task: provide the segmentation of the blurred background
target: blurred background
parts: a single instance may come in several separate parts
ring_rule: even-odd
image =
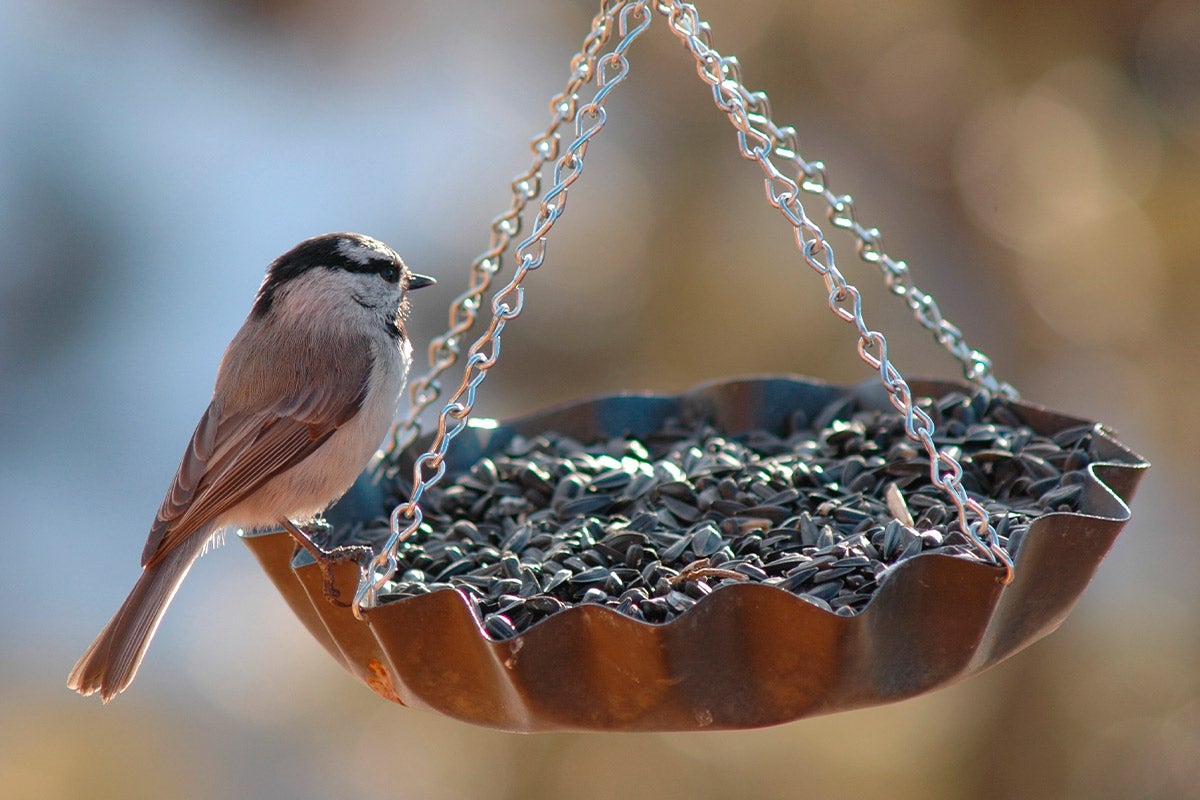
[[[105,2],[2,0],[0,15],[0,498],[7,516],[0,581],[0,793],[9,798],[606,797],[1175,798],[1200,796],[1200,693],[1196,513],[1200,212],[1200,6],[1191,0],[990,3],[983,0],[709,0],[700,5],[720,52],[739,55],[749,87],[769,92],[778,122],[798,127],[804,158],[825,160],[834,191],[855,196],[861,221],[881,227],[887,248],[1028,400],[1107,423],[1154,463],[1127,528],[1063,629],[983,676],[913,701],[750,732],[679,735],[506,735],[384,703],[340,670],[291,616],[244,546],[235,540],[200,561],[173,605],[132,690],[107,707],[67,692],[66,672],[132,586],[145,533],[208,395],[222,350],[243,319],[267,262],[302,239],[325,231],[355,229],[384,239],[440,285],[418,295],[411,326],[419,351],[439,331],[495,216],[509,207],[508,180],[529,165],[528,140],[542,129],[598,3],[577,1]],[[618,90],[541,269],[528,280],[527,312],[508,328],[501,362],[483,388],[478,413],[507,416],[594,393],[631,389],[674,391],[719,376],[788,370],[844,383],[867,379],[849,328],[827,311],[821,282],[797,257],[788,225],[764,202],[759,170],[736,154],[734,133],[659,18],[632,48],[632,77]],[[886,334],[903,373],[957,378],[957,368],[827,225],[844,274],[865,292],[867,321]]]

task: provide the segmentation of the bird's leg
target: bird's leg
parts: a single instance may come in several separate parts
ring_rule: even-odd
[[[290,520],[283,518],[279,523],[313,558],[321,570],[323,581],[323,594],[328,601],[340,607],[349,607],[350,604],[339,600],[340,592],[335,588],[331,568],[334,563],[345,561],[353,561],[357,564],[364,552],[371,553],[371,548],[363,546],[341,546],[327,550],[315,542],[311,536]]]

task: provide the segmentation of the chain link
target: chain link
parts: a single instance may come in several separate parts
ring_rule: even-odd
[[[565,123],[574,121],[578,110],[578,91],[595,77],[598,56],[610,39],[616,16],[628,0],[604,0],[579,51],[570,61],[570,75],[565,88],[550,100],[551,121],[545,131],[529,141],[533,158],[530,167],[509,182],[512,195],[509,209],[491,221],[489,245],[471,264],[467,289],[452,301],[449,312],[449,326],[446,332],[434,338],[428,348],[430,371],[412,380],[409,387],[410,405],[407,415],[393,427],[386,451],[390,457],[402,453],[421,433],[420,414],[441,396],[440,376],[458,361],[464,335],[474,327],[478,311],[495,275],[502,269],[504,254],[522,227],[522,214],[530,200],[539,196],[541,188],[541,172],[546,163],[558,157],[560,142],[559,128]]]
[[[451,441],[465,428],[468,416],[474,407],[477,389],[500,356],[501,333],[508,322],[520,315],[524,305],[524,288],[520,285],[529,272],[541,266],[545,256],[546,236],[565,209],[568,189],[581,176],[588,143],[604,126],[607,115],[602,105],[610,93],[628,76],[629,68],[626,52],[632,43],[649,25],[652,17],[647,0],[629,3],[621,0],[606,4],[595,20],[582,54],[587,52],[588,42],[608,38],[606,33],[597,33],[598,26],[610,27],[615,17],[621,39],[611,52],[590,62],[594,67],[596,91],[591,101],[579,107],[574,92],[558,101],[553,108],[555,114],[575,121],[575,138],[553,165],[551,187],[541,201],[530,232],[514,251],[519,263],[510,281],[491,298],[492,317],[486,331],[471,345],[460,386],[444,406],[438,418],[437,430],[427,451],[418,458],[413,468],[413,488],[407,501],[393,508],[389,521],[390,534],[381,551],[372,559],[357,589],[353,607],[354,616],[362,618],[362,608],[375,605],[377,593],[391,577],[398,566],[398,550],[402,542],[415,533],[424,518],[419,504],[424,492],[441,478],[446,469],[444,458]],[[557,145],[557,132],[551,134]]]
[[[669,18],[669,27],[695,59],[697,73],[712,89],[714,104],[725,113],[736,131],[738,146],[743,157],[757,162],[765,174],[764,185],[769,202],[793,225],[795,240],[805,261],[824,279],[829,307],[838,318],[855,325],[858,332],[858,352],[863,361],[876,370],[893,406],[902,414],[907,435],[922,444],[930,459],[931,481],[945,492],[955,506],[960,530],[987,560],[1005,568],[1004,582],[1012,580],[1012,561],[999,542],[985,507],[966,493],[961,482],[963,468],[952,455],[938,448],[933,440],[934,424],[928,413],[915,405],[908,384],[888,359],[886,337],[868,327],[863,317],[860,290],[848,283],[836,266],[833,251],[819,227],[808,218],[799,200],[801,185],[780,170],[771,157],[780,141],[751,123],[769,119],[769,105],[764,92],[750,92],[743,84],[736,59],[721,56],[711,44],[711,32],[693,5],[675,0],[658,0],[657,9]],[[933,306],[932,299],[917,301],[923,310]],[[852,206],[844,206],[840,213],[845,215]],[[932,322],[935,312],[924,311]],[[771,122],[771,131],[782,131]]]
[[[964,377],[969,381],[993,393],[1015,400],[1019,395],[1013,386],[994,377],[992,361],[984,354],[968,345],[960,329],[945,319],[933,297],[912,283],[906,261],[895,259],[884,251],[881,232],[875,227],[867,227],[857,219],[853,198],[847,194],[837,195],[829,187],[825,164],[819,160],[807,161],[800,156],[797,132],[793,126],[778,127],[772,120],[769,100],[764,92],[751,92],[743,85],[737,58],[729,57],[724,62],[727,75],[745,106],[749,122],[763,127],[769,139],[771,151],[795,165],[800,188],[821,198],[827,206],[827,216],[831,224],[852,234],[856,240],[856,250],[860,259],[879,268],[890,291],[905,300],[918,323],[931,332],[936,340],[961,364]]]

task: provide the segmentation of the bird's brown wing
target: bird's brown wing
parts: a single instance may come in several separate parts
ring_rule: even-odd
[[[330,374],[323,375],[289,395],[262,398],[267,401],[252,411],[227,411],[214,399],[202,417],[152,527],[142,557],[143,566],[151,566],[203,526],[215,520],[269,480],[303,460],[357,414],[367,394],[371,362],[369,350],[363,346],[345,354],[348,358],[337,365],[337,380]]]

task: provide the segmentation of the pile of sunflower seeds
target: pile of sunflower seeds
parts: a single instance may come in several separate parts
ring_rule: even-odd
[[[895,565],[918,554],[932,552],[979,560],[979,553],[958,530],[954,508],[931,480],[927,453],[906,436],[898,413],[858,409],[853,398],[842,398],[811,419],[798,411],[785,431],[725,436],[703,418],[672,419],[649,438],[623,437],[588,445],[554,433],[512,440],[503,451],[428,489],[422,502],[425,520],[417,536],[401,549],[399,570],[380,598],[384,602],[453,587],[474,604],[489,636],[510,638],[557,611],[583,603],[603,604],[631,617],[653,623],[667,622],[722,585],[750,581],[781,587],[830,612],[848,616],[861,612]],[[1014,555],[1031,522],[1045,512],[1076,510],[1092,453],[1093,426],[1081,426],[1047,437],[1034,434],[1002,400],[954,393],[922,405],[936,423],[935,441],[963,464],[963,487],[989,510],[1001,544]],[[394,488],[396,502],[406,501],[410,487],[401,483]],[[371,542],[387,531],[378,527],[357,534]]]

